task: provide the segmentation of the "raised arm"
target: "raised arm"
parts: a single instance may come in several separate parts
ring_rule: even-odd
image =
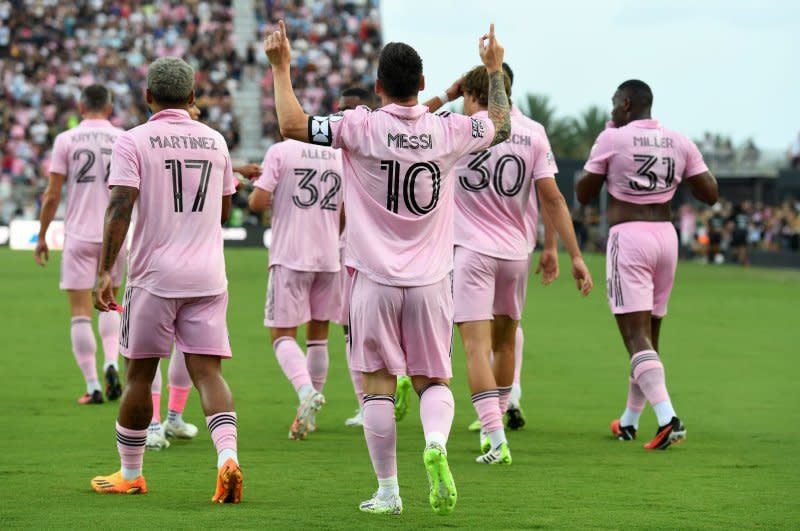
[[[48,186],[45,192],[40,212],[40,229],[34,256],[36,261],[40,266],[44,266],[49,259],[49,250],[46,241],[46,234],[50,224],[54,218],[60,201],[62,188],[65,177],[63,174],[51,172]]]
[[[488,115],[495,127],[495,135],[491,145],[496,145],[508,139],[511,130],[510,111],[510,104],[505,89],[502,67],[504,56],[504,49],[496,40],[493,22],[488,33],[479,39],[479,52],[482,62],[486,66],[489,77]]]
[[[279,30],[268,35],[264,43],[264,49],[273,70],[273,78],[276,112],[279,122],[280,132],[283,137],[309,143],[309,117],[303,110],[294,93],[291,81],[291,48],[286,32],[284,21],[279,20]]]
[[[138,197],[139,190],[134,187],[116,185],[112,187],[111,194],[104,221],[103,239],[97,277],[93,295],[95,308],[101,311],[109,311],[116,304],[111,283],[111,270],[118,256],[127,234],[135,201]]]

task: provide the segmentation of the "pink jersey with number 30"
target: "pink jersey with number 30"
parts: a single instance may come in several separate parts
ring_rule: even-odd
[[[621,128],[608,127],[599,135],[584,168],[587,172],[607,176],[608,193],[620,200],[636,204],[664,203],[670,201],[682,179],[692,177],[708,171],[701,154],[693,142],[681,134],[663,127],[656,119],[634,120]]]
[[[231,161],[226,143],[221,134],[202,123],[192,120],[185,110],[167,109],[155,114],[145,123],[122,134],[113,148],[109,186],[119,185],[137,188],[139,193],[131,226],[132,232],[127,285],[143,288],[155,295],[167,298],[197,297],[221,294],[227,290],[221,223],[222,197],[235,193]]]
[[[339,115],[311,118],[309,136],[311,141],[342,149],[344,157],[346,230],[345,264],[361,272],[377,283],[398,286],[421,286],[437,283],[453,269],[454,182],[451,173],[458,159],[469,153],[486,149],[494,137],[495,130],[491,120],[452,114],[432,115],[424,105],[408,107],[391,104],[374,111],[362,106]]]
[[[86,119],[74,128],[57,135],[54,144],[50,172],[64,175],[67,188],[67,201],[65,219],[65,236],[79,240],[97,243],[102,242],[103,230],[103,219],[110,193],[107,186],[108,172],[112,147],[117,138],[124,131],[113,126],[108,120],[96,119]]]

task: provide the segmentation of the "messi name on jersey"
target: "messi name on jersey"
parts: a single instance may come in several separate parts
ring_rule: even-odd
[[[387,147],[391,147],[405,149],[433,149],[431,134],[410,135],[404,134],[403,133],[393,134],[389,133],[387,137]]]

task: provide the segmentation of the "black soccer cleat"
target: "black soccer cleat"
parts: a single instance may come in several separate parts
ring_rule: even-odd
[[[636,437],[636,428],[633,426],[621,426],[619,419],[614,419],[611,423],[611,431],[614,436],[619,440],[627,441],[630,440],[634,440]]]
[[[658,428],[656,435],[651,441],[644,446],[645,449],[659,449],[664,450],[673,444],[677,444],[686,439],[686,428],[678,417],[672,417],[671,421],[664,426]]]
[[[506,412],[506,417],[505,419],[507,428],[514,431],[522,429],[526,425],[526,420],[523,412],[521,408],[514,406],[509,405],[509,406]]]
[[[77,402],[81,405],[102,404],[104,403],[103,396],[100,390],[96,390],[91,393],[87,393],[80,397]]]
[[[105,390],[106,398],[110,401],[118,399],[122,393],[122,388],[118,372],[115,367],[109,366],[105,373],[105,381],[106,385]]]

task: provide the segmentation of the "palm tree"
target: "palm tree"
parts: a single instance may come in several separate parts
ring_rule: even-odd
[[[596,106],[591,106],[582,112],[578,118],[572,120],[573,123],[572,132],[574,136],[574,147],[576,151],[573,158],[586,158],[591,148],[597,137],[605,128],[607,123],[610,119],[609,113]]]
[[[557,118],[555,114],[555,109],[551,104],[548,96],[539,94],[528,94],[526,97],[527,108],[522,110],[526,115],[540,123],[544,127],[546,131],[556,158],[569,158],[575,150],[574,141],[571,122],[569,120]]]

